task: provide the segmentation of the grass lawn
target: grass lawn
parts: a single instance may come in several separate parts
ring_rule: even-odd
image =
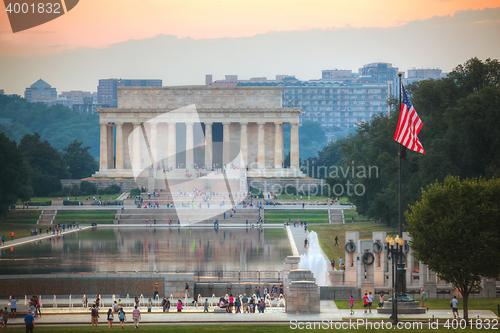
[[[476,299],[469,298],[468,302],[468,306],[469,310],[490,310],[496,314],[497,314],[497,306],[500,302],[497,298],[474,298]],[[451,296],[446,299],[428,299],[425,303],[426,307],[430,310],[451,310],[450,305]],[[339,309],[349,309],[349,300],[336,300],[335,303]],[[359,299],[358,300],[354,299],[354,309],[363,309],[363,300]],[[379,299],[379,295],[375,295],[372,310],[377,308],[377,306]],[[463,300],[459,299],[458,309],[463,311]],[[420,296],[416,294],[413,300],[420,301]],[[385,300],[391,299],[389,295],[385,295]]]
[[[35,202],[47,202],[45,201],[64,199],[64,197],[33,197],[28,201]],[[101,196],[104,200],[108,200],[111,196],[112,200],[116,200],[122,193],[121,191],[120,193],[109,195],[101,195]],[[69,196],[70,201],[71,200],[75,200],[75,196]],[[15,204],[22,206],[23,202],[19,201]],[[76,196],[77,200],[82,200],[82,196]],[[95,196],[97,199],[100,195],[92,195],[91,198]],[[88,198],[88,196],[86,196],[84,200]]]
[[[117,212],[116,210],[104,210],[102,211],[58,211],[54,223],[60,223],[62,224],[76,221],[82,224],[89,224],[95,220],[98,224],[108,224],[113,223],[113,220]]]
[[[216,323],[212,325],[170,325],[166,326],[154,325],[149,326],[140,324],[138,331],[145,332],[164,332],[168,331],[181,333],[188,332],[247,332],[264,333],[275,332],[279,333],[283,332],[304,331],[312,331],[312,329],[306,329],[305,323],[302,329],[295,324],[291,325],[260,325],[256,324],[250,325],[240,325],[236,323],[233,325],[221,325]],[[90,325],[82,327],[35,327],[34,332],[63,332],[67,333],[80,332],[109,332],[107,325],[101,319],[97,328],[93,330]],[[422,333],[439,332],[449,332],[451,329],[441,326],[437,329],[430,329],[425,322],[417,331]],[[123,330],[119,330],[120,326],[115,320],[112,330],[127,331],[136,331],[133,326],[129,318]],[[374,332],[373,328],[367,328],[361,326],[356,329],[341,329],[342,332]],[[25,332],[25,327],[19,327],[15,328],[9,327],[8,332]],[[389,330],[385,328],[376,330],[378,332],[394,332],[395,327]],[[479,330],[467,328],[459,332],[468,331],[479,331]],[[320,330],[318,324],[315,331],[323,331],[326,327]],[[330,327],[327,329],[336,329]],[[209,317],[211,314],[207,314]]]
[[[265,213],[265,223],[278,223],[282,224],[291,217],[291,221],[295,220],[299,220],[301,221],[306,220],[308,224],[311,223],[328,223],[328,210],[266,210]]]
[[[339,198],[339,203],[343,204],[347,204],[351,202],[350,201],[347,197],[343,197]]]
[[[353,217],[355,222],[374,222],[374,221],[369,219],[362,215],[360,215],[357,213],[355,208],[351,208],[353,209],[344,209],[344,218],[346,223],[350,223],[351,222]]]
[[[373,231],[385,231],[394,235],[397,233],[397,229],[389,227],[382,223],[366,222],[363,223],[330,224],[324,226],[316,225],[308,226],[308,230],[317,232],[320,245],[325,254],[330,258],[335,258],[337,269],[338,267],[338,260],[340,256],[345,257],[345,231],[358,231],[360,239],[371,239]],[[334,240],[337,235],[339,246],[335,246],[335,241]]]
[[[14,239],[25,237],[31,235],[30,229],[36,227],[40,228],[45,229],[45,225],[37,225],[36,223],[40,214],[40,210],[10,210],[5,216],[0,218],[0,236],[5,236],[5,241],[11,240],[10,233],[14,231]]]

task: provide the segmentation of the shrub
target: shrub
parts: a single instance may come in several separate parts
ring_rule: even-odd
[[[80,203],[81,202],[77,201],[64,200],[63,203],[63,205],[73,206],[80,205]]]
[[[95,184],[87,181],[82,181],[80,185],[80,189],[82,193],[82,195],[93,195],[97,193],[97,188]]]
[[[130,195],[132,196],[136,196],[141,194],[141,192],[139,188],[133,188],[135,189],[131,189]]]

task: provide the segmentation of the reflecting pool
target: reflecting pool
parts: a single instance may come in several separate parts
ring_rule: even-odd
[[[2,274],[28,274],[110,272],[129,273],[136,272],[177,272],[216,271],[281,271],[286,257],[292,254],[285,229],[229,228],[202,228],[154,227],[150,228],[122,227],[99,227],[93,229],[89,229],[62,236],[18,246],[13,248],[1,250],[0,267]]]

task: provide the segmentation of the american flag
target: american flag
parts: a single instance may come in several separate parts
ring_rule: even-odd
[[[403,85],[402,90],[402,94],[403,98],[397,129],[394,138],[394,140],[400,143],[409,149],[425,154],[425,152],[419,139],[418,138],[418,134],[423,124],[414,108]]]

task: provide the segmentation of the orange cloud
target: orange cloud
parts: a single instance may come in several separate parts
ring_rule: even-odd
[[[272,31],[287,31],[316,28],[321,29],[348,27],[387,27],[400,25],[404,22],[437,16],[452,15],[456,10],[479,9],[498,6],[498,0],[479,0],[471,4],[470,0],[445,1],[441,0],[379,0],[216,0],[84,0],[64,16],[35,28],[12,35],[6,13],[1,10],[0,17],[0,56],[27,56],[59,53],[63,50],[81,47],[103,48],[111,44],[133,39],[142,39],[162,34],[199,39],[210,38],[251,36]],[[64,45],[59,48],[52,45]]]

